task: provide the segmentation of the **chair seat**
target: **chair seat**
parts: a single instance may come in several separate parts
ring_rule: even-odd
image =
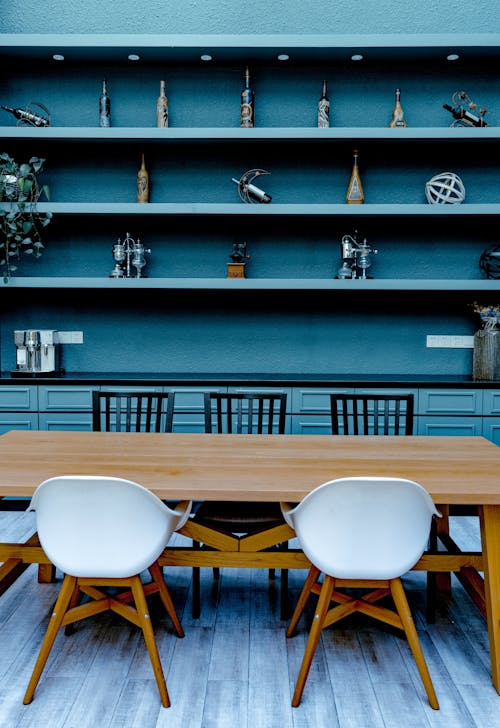
[[[197,523],[211,527],[218,528],[231,533],[240,533],[251,534],[267,528],[281,525],[284,521],[279,504],[262,502],[248,502],[242,503],[207,501],[201,504],[196,513],[195,519]]]

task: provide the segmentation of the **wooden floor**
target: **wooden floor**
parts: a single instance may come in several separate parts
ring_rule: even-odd
[[[60,583],[38,585],[33,565],[0,599],[0,728],[9,728],[263,728],[421,728],[432,725],[447,728],[500,728],[500,698],[491,685],[486,624],[456,580],[451,598],[440,597],[436,622],[428,625],[425,621],[424,575],[413,573],[404,579],[441,708],[434,712],[428,705],[406,642],[390,629],[360,616],[324,631],[299,708],[290,708],[291,694],[303,652],[308,624],[304,618],[294,639],[285,639],[285,624],[279,620],[278,578],[271,583],[265,570],[223,570],[218,587],[209,569],[202,570],[202,614],[199,620],[191,619],[191,569],[183,568],[167,571],[167,579],[186,634],[185,639],[176,639],[166,618],[153,610],[154,626],[172,703],[168,710],[161,707],[147,654],[137,629],[113,615],[100,615],[79,624],[72,637],[60,632],[31,706],[22,706],[22,699]],[[31,534],[34,514],[0,512],[1,540],[14,540]],[[475,519],[456,519],[453,533],[462,546],[471,549],[478,539]],[[291,597],[295,601],[305,572],[290,573]]]

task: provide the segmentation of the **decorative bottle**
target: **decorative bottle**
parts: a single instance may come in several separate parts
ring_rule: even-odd
[[[359,173],[358,162],[358,150],[353,150],[353,163],[351,175],[346,195],[346,200],[347,204],[360,204],[364,203],[364,193]]]
[[[144,154],[142,154],[142,161],[141,166],[138,172],[137,179],[137,203],[149,203],[149,175],[146,169],[145,165]]]
[[[330,111],[330,103],[327,94],[327,81],[323,79],[322,92],[321,96],[318,102],[318,117],[317,122],[318,128],[328,128],[330,125],[329,117]]]
[[[254,93],[250,86],[250,75],[248,65],[245,70],[245,86],[241,93],[240,114],[240,127],[247,128],[254,127]]]
[[[111,118],[110,99],[108,95],[107,88],[106,79],[103,79],[102,93],[99,100],[99,127],[111,127]]]
[[[389,125],[390,128],[399,127],[407,127],[407,124],[404,118],[404,115],[400,99],[400,90],[398,87],[395,91],[395,103],[390,124]]]
[[[157,100],[156,110],[157,128],[164,128],[168,127],[169,120],[168,103],[168,99],[165,93],[165,81],[161,79],[160,84],[160,94]]]

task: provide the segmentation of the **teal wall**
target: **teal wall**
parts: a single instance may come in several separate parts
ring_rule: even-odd
[[[495,0],[309,0],[178,0],[129,0],[106,2],[95,0],[3,0],[0,21],[0,32],[63,33],[92,33],[105,32],[128,33],[398,33],[469,33],[499,32],[500,4]]]
[[[353,292],[240,294],[151,292],[11,291],[1,299],[1,361],[4,372],[16,366],[12,332],[16,328],[49,328],[84,331],[85,345],[64,347],[64,365],[68,371],[292,373],[471,374],[472,350],[425,349],[426,334],[472,334],[479,324],[468,306],[475,295],[442,293],[357,295]],[[124,3],[19,0],[2,5],[0,33],[479,33],[500,31],[500,6],[497,0],[466,2],[312,1],[227,0]],[[278,145],[169,146],[117,145],[40,144],[11,142],[7,150],[17,156],[35,154],[47,158],[44,180],[50,185],[53,201],[106,200],[114,202],[135,201],[135,179],[141,152],[146,151],[152,181],[151,202],[234,201],[235,189],[227,180],[252,166],[273,169],[266,186],[276,202],[342,202],[351,163],[351,143],[302,149],[298,158]],[[21,260],[19,275],[107,276],[113,265],[110,246],[128,230],[154,250],[146,272],[152,277],[223,276],[233,240],[248,240],[250,256],[249,277],[333,277],[340,264],[339,245],[342,235],[353,230],[351,220],[300,220],[283,230],[279,220],[223,221],[144,219],[116,219],[91,218],[70,224],[56,217],[44,235],[48,245],[40,261]],[[332,119],[337,126],[387,126],[395,85],[401,85],[406,116],[411,126],[448,126],[451,118],[441,107],[463,83],[464,68],[448,64],[445,75],[428,62],[416,67],[401,61],[392,73],[379,74],[378,66],[334,65],[330,68],[260,66],[256,80],[258,125],[267,126],[314,126],[315,103],[323,76],[331,79]],[[151,107],[163,69],[91,64],[87,67],[19,65],[12,74],[3,72],[0,87],[2,102],[15,106],[30,98],[44,100],[62,126],[95,125],[100,78],[108,76],[114,126],[154,126]],[[479,230],[473,220],[450,229],[444,220],[435,223],[362,219],[362,232],[379,250],[372,271],[376,278],[479,278],[477,263],[481,250],[498,242],[497,222],[483,219]],[[500,171],[489,146],[469,147],[457,157],[457,145],[421,154],[418,145],[401,146],[360,144],[366,202],[424,203],[424,181],[440,170],[455,169],[465,181],[469,202],[494,202],[500,185]],[[172,126],[238,126],[241,67],[169,68],[167,72]],[[496,70],[472,66],[465,69],[469,92],[488,107],[488,121],[500,125],[500,90]]]

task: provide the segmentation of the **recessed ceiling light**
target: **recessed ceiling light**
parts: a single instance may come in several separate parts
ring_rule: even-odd
[[[140,60],[140,56],[138,54],[134,54],[132,53],[128,55],[128,60],[132,61],[136,61]]]
[[[455,53],[451,53],[446,56],[448,61],[455,61],[459,59],[459,54]]]
[[[361,54],[354,54],[351,56],[351,60],[354,61],[359,61],[363,60],[363,55]]]
[[[290,57],[288,54],[284,53],[280,53],[277,57],[278,60],[281,61],[287,61],[291,58]]]
[[[53,54],[52,58],[57,61],[63,61],[65,60],[65,56],[61,54],[56,53],[54,54]]]
[[[202,54],[200,57],[201,60],[205,62],[208,62],[212,60],[213,59],[212,55],[208,54]]]

